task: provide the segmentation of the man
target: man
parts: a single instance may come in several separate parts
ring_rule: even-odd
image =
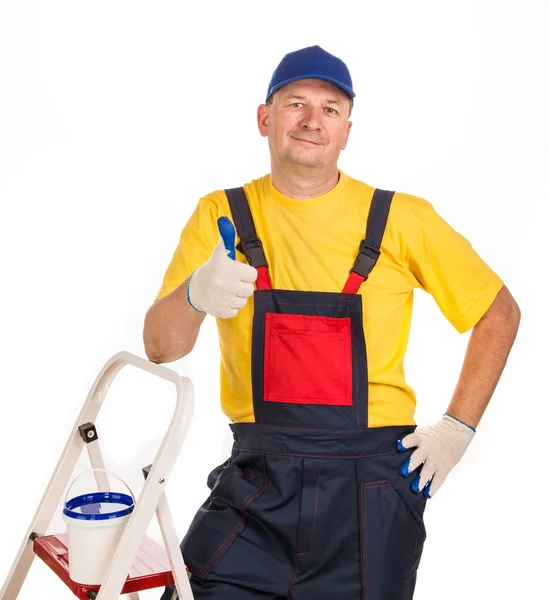
[[[265,104],[259,105],[257,117],[260,134],[269,139],[271,173],[240,188],[216,191],[202,198],[185,226],[160,291],[145,320],[144,341],[148,357],[155,362],[172,362],[191,352],[206,314],[217,316],[221,355],[221,405],[230,420],[235,440],[230,459],[209,474],[210,495],[199,510],[181,545],[196,599],[411,600],[425,536],[423,517],[426,499],[434,495],[467,448],[498,381],[518,329],[521,312],[502,280],[478,255],[467,240],[449,226],[426,200],[403,193],[377,190],[337,169],[338,156],[347,145],[354,94],[349,70],[341,60],[316,46],[286,54],[272,76]],[[444,415],[435,425],[417,427],[414,422],[415,394],[405,381],[403,363],[411,321],[413,290],[418,287],[432,294],[444,315],[461,334],[473,328],[459,382]],[[232,220],[240,242],[234,252]],[[167,588],[163,600],[177,595]]]

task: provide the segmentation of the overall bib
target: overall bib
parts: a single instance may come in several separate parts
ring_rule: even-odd
[[[376,264],[394,192],[376,189],[369,212],[366,239],[361,242],[356,262],[341,293],[272,289],[268,267],[243,188],[226,190],[240,243],[237,247],[258,271],[254,301],[252,349],[252,383],[255,423],[231,424],[234,442],[230,459],[209,473],[208,484],[211,494],[198,511],[180,547],[190,573],[194,597],[199,600],[412,600],[425,534],[423,519],[426,497],[411,492],[410,481],[399,474],[399,468],[414,451],[397,452],[395,442],[416,429],[414,425],[368,428],[368,374],[361,296],[356,293]],[[172,600],[174,586],[168,587],[161,600]]]

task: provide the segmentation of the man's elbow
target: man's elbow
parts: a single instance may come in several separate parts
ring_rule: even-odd
[[[155,348],[148,344],[144,342],[144,350],[148,360],[154,363],[159,364],[166,361],[163,360],[161,356]]]
[[[143,331],[142,340],[143,338],[144,350],[148,360],[157,364],[163,362],[162,357],[151,337],[148,329],[145,324]]]
[[[519,306],[507,287],[504,285],[499,291],[493,302],[482,318],[484,320],[488,320],[494,318],[507,321],[511,324],[519,325],[521,317],[521,312]]]
[[[159,348],[150,335],[146,328],[144,328],[143,339],[145,353],[149,361],[153,362],[157,364],[173,362],[182,358],[189,354],[193,349],[195,343],[182,345],[170,348]]]
[[[169,362],[165,356],[166,352],[160,347],[158,337],[155,333],[154,328],[151,323],[149,317],[149,313],[147,313],[144,323],[142,337],[145,354],[150,361],[159,364],[165,362]]]

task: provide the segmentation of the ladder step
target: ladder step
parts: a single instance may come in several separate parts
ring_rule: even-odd
[[[173,584],[174,580],[165,549],[151,539],[145,536],[123,588],[120,594],[127,594],[144,590]],[[60,578],[80,600],[89,600],[88,591],[92,590],[96,591],[100,590],[100,585],[83,585],[70,580],[67,541],[67,534],[59,534],[37,537],[33,543],[33,549],[36,555],[42,559]]]

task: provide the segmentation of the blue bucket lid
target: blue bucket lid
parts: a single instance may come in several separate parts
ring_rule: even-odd
[[[67,501],[63,510],[63,514],[70,518],[89,521],[92,520],[98,521],[119,518],[129,514],[133,511],[134,505],[134,500],[130,495],[114,492],[96,492],[75,497]],[[121,505],[126,507],[118,510],[112,510],[113,507],[107,505]]]

